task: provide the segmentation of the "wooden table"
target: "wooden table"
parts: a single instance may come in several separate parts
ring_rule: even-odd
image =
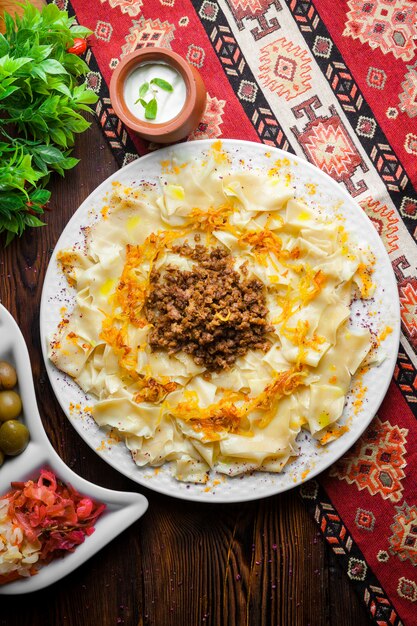
[[[41,354],[39,331],[39,307],[44,276],[51,253],[62,230],[78,206],[97,185],[116,170],[117,166],[97,124],[93,122],[91,128],[78,140],[75,154],[82,162],[63,179],[57,177],[51,180],[52,199],[47,226],[27,233],[4,250],[0,247],[0,299],[19,323],[29,348],[40,411],[46,431],[58,453],[73,470],[89,480],[106,487],[124,490],[140,490],[149,500],[149,509],[145,516],[75,572],[49,588],[26,597],[2,597],[0,603],[0,626],[93,626],[110,625],[195,626],[245,625],[252,626],[364,626],[369,621],[347,578],[339,569],[330,550],[324,545],[314,521],[308,516],[297,490],[257,502],[227,505],[207,505],[177,500],[148,491],[119,474],[98,457],[80,438],[62,412],[49,384]]]

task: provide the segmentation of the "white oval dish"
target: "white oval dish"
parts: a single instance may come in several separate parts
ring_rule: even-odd
[[[23,453],[15,457],[6,457],[4,464],[0,469],[0,496],[10,491],[10,483],[14,481],[24,481],[37,478],[41,468],[49,468],[65,483],[70,484],[82,494],[106,504],[106,510],[95,523],[95,532],[71,553],[42,567],[36,575],[0,586],[0,595],[12,595],[33,592],[48,586],[59,580],[77,568],[144,514],[148,506],[147,498],[138,493],[113,491],[93,484],[80,477],[68,468],[52,447],[44,430],[37,406],[28,351],[20,330],[10,313],[0,303],[0,360],[6,360],[16,368],[18,377],[18,390],[21,396],[23,405],[23,419],[30,432],[30,442]]]
[[[211,473],[207,485],[179,483],[171,474],[169,463],[159,468],[136,466],[124,444],[108,446],[101,444],[106,434],[91,418],[78,416],[69,408],[78,404],[83,408],[94,403],[94,398],[85,395],[73,380],[55,368],[47,357],[47,343],[62,318],[61,311],[64,306],[70,313],[74,299],[74,290],[70,288],[56,261],[57,251],[84,242],[84,228],[101,217],[100,212],[105,203],[104,196],[112,191],[112,182],[117,181],[129,187],[144,181],[157,185],[162,169],[161,162],[175,158],[177,162],[203,159],[213,142],[207,140],[179,144],[149,154],[129,164],[103,182],[80,206],[62,233],[49,264],[42,293],[40,320],[42,346],[47,372],[54,391],[64,411],[77,431],[90,446],[113,467],[136,482],[156,491],[182,499],[221,503],[254,500],[288,490],[323,471],[338,459],[352,446],[374,417],[386,393],[394,370],[399,343],[400,327],[400,311],[396,282],[388,255],[376,230],[361,208],[339,184],[317,168],[296,156],[262,144],[236,140],[223,140],[222,144],[235,168],[248,167],[260,167],[270,169],[278,159],[285,160],[298,197],[305,196],[307,201],[327,207],[332,215],[336,213],[345,219],[344,227],[355,239],[368,243],[375,255],[374,280],[377,286],[374,298],[378,311],[372,318],[372,322],[392,326],[392,331],[384,342],[385,359],[379,367],[372,368],[364,375],[363,386],[367,388],[361,410],[354,414],[352,406],[354,399],[350,393],[341,424],[349,423],[349,430],[340,438],[323,447],[303,430],[297,439],[302,453],[279,474],[256,472],[233,477]],[[361,317],[371,322],[366,305],[358,309]],[[308,194],[314,188],[314,196]]]

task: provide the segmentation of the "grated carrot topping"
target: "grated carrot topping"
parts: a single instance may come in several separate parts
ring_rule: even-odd
[[[303,382],[306,372],[303,366],[295,366],[289,370],[275,375],[275,380],[271,383],[255,398],[248,398],[247,394],[232,391],[219,401],[206,408],[201,408],[198,403],[198,398],[193,395],[190,400],[180,403],[176,407],[170,408],[171,415],[177,419],[182,419],[191,423],[194,429],[198,432],[202,431],[208,440],[218,440],[220,431],[224,431],[245,436],[252,436],[245,423],[245,419],[250,412],[256,410],[264,412],[264,416],[259,420],[259,427],[264,428],[275,415],[278,403],[281,398],[294,392]],[[240,406],[236,406],[235,402],[241,402]]]
[[[374,284],[371,277],[372,277],[373,269],[365,264],[360,262],[357,272],[362,282],[360,290],[361,297],[365,299],[370,297],[371,294],[374,287]]]

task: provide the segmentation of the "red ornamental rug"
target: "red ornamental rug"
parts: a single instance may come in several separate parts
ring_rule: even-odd
[[[86,83],[101,96],[95,111],[120,166],[159,146],[150,145],[130,135],[113,113],[107,87],[114,69],[125,54],[145,46],[161,46],[175,50],[200,70],[209,94],[204,118],[188,140],[223,137],[257,141],[293,152],[318,166],[341,184],[356,199],[373,222],[385,244],[397,277],[401,304],[402,334],[400,352],[393,382],[377,417],[352,450],[325,474],[302,485],[300,494],[366,605],[371,617],[378,625],[414,626],[417,622],[417,355],[417,191],[417,0],[245,0],[71,0],[55,0],[59,8],[66,9],[94,32],[86,58],[90,68]]]

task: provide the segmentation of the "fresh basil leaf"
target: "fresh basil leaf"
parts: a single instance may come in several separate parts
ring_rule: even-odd
[[[58,61],[54,59],[46,59],[40,63],[38,66],[48,74],[56,75],[57,74],[66,74],[67,72],[63,65]]]
[[[140,86],[139,93],[139,98],[143,98],[146,93],[148,92],[149,88],[149,84],[147,81]]]
[[[6,12],[5,12],[3,17],[5,22],[7,39],[10,41],[14,41],[15,38],[14,35],[15,26],[14,21],[11,15]]]
[[[45,23],[52,23],[56,20],[60,20],[63,16],[68,15],[65,11],[63,15],[62,15],[57,6],[53,4],[47,4],[42,10],[42,18],[44,19]]]
[[[145,109],[148,103],[147,102],[147,101],[142,98],[139,98],[133,103],[136,104],[139,102]]]
[[[157,102],[155,98],[152,98],[147,104],[145,110],[145,118],[151,120],[156,118],[157,110]]]
[[[62,83],[59,83],[57,84],[52,88],[61,93],[69,98],[72,98],[72,94],[70,90],[66,84]]]
[[[67,157],[60,162],[60,166],[64,169],[66,170],[71,169],[76,166],[79,162],[80,160],[74,157]]]
[[[49,200],[51,195],[50,191],[49,191],[45,189],[36,189],[31,195],[30,193],[30,198],[32,202],[43,205],[47,203]]]
[[[88,105],[77,103],[77,109],[80,111],[85,111],[91,114],[92,112],[91,107],[88,106]]]
[[[33,215],[29,213],[27,213],[24,218],[24,221],[26,225],[33,227],[37,227],[45,225],[45,222],[42,222],[40,219]]]
[[[23,200],[22,196],[15,193],[0,192],[0,207],[1,211],[4,211],[4,207],[7,207],[8,212],[18,210],[25,206],[25,202]]]
[[[170,83],[163,79],[159,78],[154,78],[149,82],[168,92],[173,92],[173,87]]]
[[[98,95],[90,89],[85,89],[85,91],[81,93],[77,97],[76,101],[79,103],[90,104],[94,104],[96,103],[98,99]]]
[[[62,62],[66,70],[75,76],[80,76],[86,74],[89,70],[88,65],[78,56],[73,54],[67,53],[62,60]]]
[[[18,216],[16,216],[15,220],[11,219],[5,224],[6,229],[11,233],[15,234],[14,235],[18,234],[20,225],[19,223]]]
[[[32,59],[28,57],[12,58],[7,54],[0,59],[0,68],[3,74],[9,75],[14,74],[19,70],[25,65],[32,62]]]
[[[70,31],[71,35],[74,37],[86,38],[87,36],[91,35],[93,31],[89,29],[88,28],[77,24],[78,25],[71,26]]]
[[[34,67],[31,68],[31,73],[36,76],[38,76],[41,80],[46,82],[47,80],[47,76],[45,72],[39,67],[34,66]]]
[[[4,35],[0,33],[0,57],[4,56],[5,55],[9,52],[10,48],[10,46],[7,40],[4,36]]]
[[[36,154],[33,155],[33,160],[34,164],[39,171],[44,175],[48,175],[48,167],[44,160]]]
[[[58,128],[54,129],[50,128],[50,133],[52,140],[60,146],[66,148],[68,144],[67,143],[67,138],[63,130]]]
[[[6,98],[19,89],[19,87],[15,86],[10,86],[3,91],[2,88],[1,83],[0,86],[0,100],[1,100]]]
[[[9,245],[14,238],[16,234],[9,230],[7,233],[5,244],[6,248]]]
[[[45,163],[50,164],[61,161],[65,157],[59,149],[51,145],[40,145],[33,148],[33,152],[38,155],[43,159]]]
[[[15,42],[17,47],[24,46],[27,42],[27,41],[31,39],[33,35],[32,34],[31,29],[25,28],[20,28],[16,34],[16,38]]]
[[[73,132],[79,133],[85,131],[88,127],[89,129],[90,124],[88,121],[81,117],[80,119],[68,119],[66,123],[66,128],[72,131]]]
[[[35,48],[36,53],[36,58],[39,60],[43,60],[49,57],[53,51],[53,46],[49,45],[40,45]]]

